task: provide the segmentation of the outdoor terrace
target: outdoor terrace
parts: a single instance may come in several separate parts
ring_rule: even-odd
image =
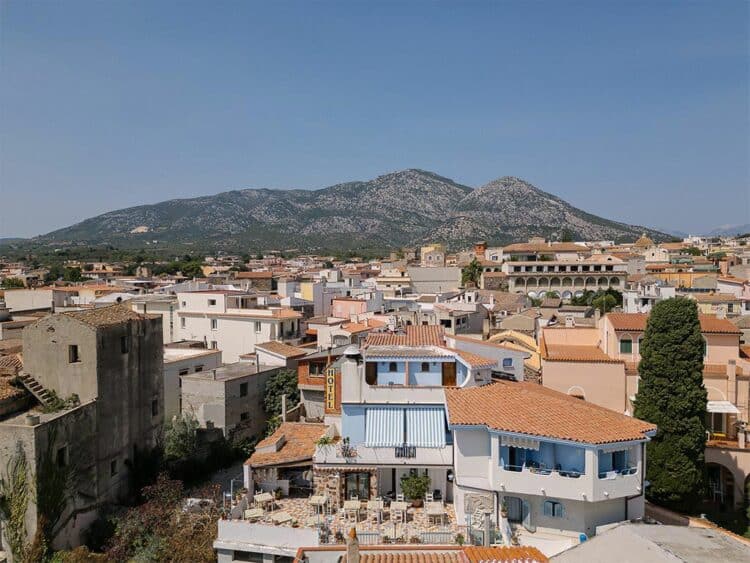
[[[466,526],[457,524],[453,503],[442,504],[442,517],[428,515],[427,507],[407,507],[405,522],[394,514],[387,502],[381,511],[368,510],[366,501],[360,501],[358,511],[340,509],[314,505],[309,498],[283,498],[265,503],[265,507],[257,507],[245,497],[231,510],[230,520],[254,527],[254,533],[270,527],[278,529],[316,530],[319,544],[343,543],[347,532],[355,526],[361,544],[406,543],[455,544],[458,533],[466,537]]]

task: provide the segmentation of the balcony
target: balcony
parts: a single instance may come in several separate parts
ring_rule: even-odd
[[[344,456],[340,449],[333,446],[319,446],[316,450],[313,460],[315,464],[378,465],[397,465],[434,466],[451,466],[453,462],[453,445],[448,445],[438,448],[420,447],[405,444],[395,447],[371,447],[360,445],[351,447]]]
[[[416,446],[404,445],[395,447],[394,454],[396,458],[416,458],[417,452]]]

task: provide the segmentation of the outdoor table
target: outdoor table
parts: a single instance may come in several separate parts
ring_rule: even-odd
[[[325,519],[318,515],[307,517],[306,524],[309,527],[321,527],[325,525]]]
[[[441,523],[445,523],[444,522],[445,511],[442,502],[428,502],[425,506],[425,512],[427,516],[428,520],[432,518],[440,517]]]
[[[274,498],[271,493],[263,493],[255,495],[254,500],[255,503],[262,506],[271,503],[272,505]]]
[[[258,508],[251,509],[245,510],[244,515],[245,520],[256,520],[262,518],[265,513],[264,509]]]
[[[274,524],[281,524],[286,523],[292,521],[292,517],[289,513],[281,511],[276,513],[272,516],[272,520]]]
[[[315,508],[316,514],[320,511],[321,513],[324,512],[325,507],[328,503],[328,499],[327,495],[312,495],[309,500],[309,504]]]

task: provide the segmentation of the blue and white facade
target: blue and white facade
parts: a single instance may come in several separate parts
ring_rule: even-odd
[[[369,346],[361,350],[351,350],[342,363],[341,417],[326,420],[335,425],[346,447],[320,446],[315,454],[314,463],[317,472],[335,469],[345,474],[360,474],[343,477],[339,500],[356,494],[360,498],[379,497],[394,497],[401,492],[400,481],[402,476],[416,471],[430,475],[432,494],[447,501],[452,501],[453,440],[447,422],[444,390],[446,386],[470,387],[490,381],[494,360],[478,361],[474,355],[469,362],[460,352],[437,346],[402,347],[398,346]]]

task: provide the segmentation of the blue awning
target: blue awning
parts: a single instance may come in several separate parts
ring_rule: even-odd
[[[365,412],[365,445],[371,447],[393,447],[403,445],[404,412],[402,408],[384,407],[368,407]]]
[[[446,433],[445,412],[443,407],[411,407],[406,409],[406,440],[407,444],[419,447],[432,447],[437,448],[446,446]]]

